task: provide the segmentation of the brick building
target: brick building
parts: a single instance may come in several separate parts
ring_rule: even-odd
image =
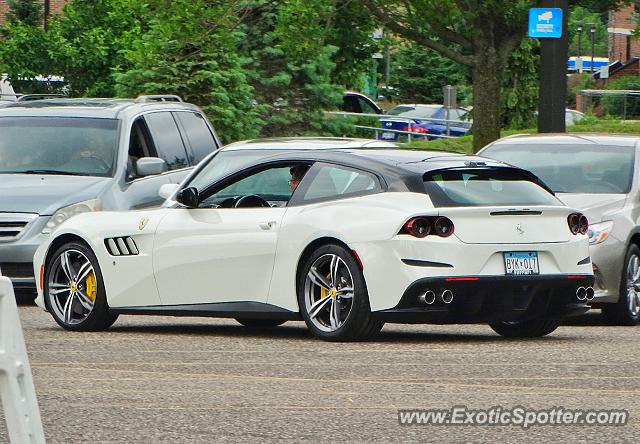
[[[64,5],[71,0],[40,0],[43,5],[43,12],[50,14],[48,15],[59,13],[62,9]],[[4,24],[6,20],[6,14],[9,8],[6,0],[0,0],[0,25]]]
[[[640,74],[639,68],[640,48],[640,39],[633,37],[631,34],[637,25],[633,18],[634,14],[640,13],[640,2],[634,2],[615,11],[610,11],[609,16],[608,30],[609,38],[609,59],[612,63],[609,70],[610,80],[623,76]]]

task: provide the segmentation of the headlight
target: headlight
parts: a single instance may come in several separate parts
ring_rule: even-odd
[[[101,210],[101,203],[99,199],[94,199],[73,204],[62,208],[56,211],[50,218],[42,232],[44,234],[49,234],[59,225],[71,217],[83,213]]]
[[[603,242],[607,239],[613,228],[613,224],[612,220],[607,222],[604,222],[590,225],[587,233],[589,241],[589,244],[593,245],[598,244]]]

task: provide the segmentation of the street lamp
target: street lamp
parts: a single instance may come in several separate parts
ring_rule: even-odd
[[[596,24],[592,22],[591,26],[590,30],[589,30],[591,38],[591,72],[595,72],[594,62],[595,44],[595,40]]]
[[[578,42],[577,53],[578,51],[577,57],[580,58],[581,56],[581,41],[583,29],[583,24],[582,22],[578,22],[577,25]]]

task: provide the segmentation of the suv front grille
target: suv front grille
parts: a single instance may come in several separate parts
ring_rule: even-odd
[[[132,237],[126,237],[108,238],[104,241],[107,251],[113,256],[120,256],[137,255],[140,253]]]
[[[27,225],[38,216],[37,214],[23,213],[0,213],[0,241],[6,241],[15,239],[22,233]]]

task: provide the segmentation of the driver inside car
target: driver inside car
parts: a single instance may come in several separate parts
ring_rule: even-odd
[[[290,169],[291,179],[289,180],[289,184],[291,188],[292,193],[293,193],[306,173],[309,169],[309,165],[298,165]]]

